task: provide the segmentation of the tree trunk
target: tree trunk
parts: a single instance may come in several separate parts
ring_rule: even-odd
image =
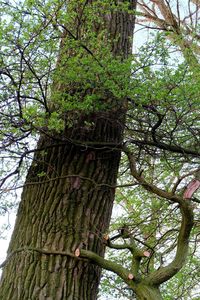
[[[22,248],[22,250],[11,257],[4,270],[0,292],[1,299],[13,300],[42,299],[95,299],[100,276],[100,269],[90,263],[76,260],[68,256],[41,254],[34,250],[61,251],[68,253],[74,253],[77,247],[81,247],[95,252],[100,255],[104,255],[103,235],[108,228],[114,195],[114,188],[120,156],[120,151],[114,151],[104,147],[97,149],[89,148],[68,143],[60,146],[53,143],[44,136],[39,141],[38,148],[45,149],[45,152],[37,152],[27,177],[17,217],[15,228],[9,248],[9,253]],[[97,120],[96,127],[93,133],[93,138],[97,137],[100,131],[104,133],[104,141],[108,140],[117,143],[121,143],[122,133],[121,127],[117,128],[115,119],[112,120],[110,115],[110,119],[104,118]],[[38,179],[39,173],[47,175]],[[28,250],[23,249],[26,246]]]
[[[93,300],[97,298],[98,288],[101,272],[100,268],[86,261],[72,257],[77,248],[87,249],[103,256],[105,248],[103,236],[108,228],[112,210],[118,169],[120,158],[120,149],[116,146],[122,144],[125,118],[124,104],[122,100],[120,105],[104,112],[100,111],[88,114],[81,113],[73,126],[69,128],[65,127],[65,132],[61,134],[54,134],[51,138],[46,135],[42,135],[39,140],[32,164],[28,172],[17,216],[15,227],[9,247],[8,254],[1,279],[0,296],[1,300],[29,300],[40,299],[57,300],[70,299]],[[133,16],[129,16],[127,12],[114,13],[108,25],[110,34],[115,29],[113,36],[114,43],[113,55],[120,55],[126,57],[131,48],[131,38],[133,27]],[[129,0],[132,9],[136,1]]]
[[[137,288],[136,287],[136,291],[137,299],[140,300],[161,300],[163,299],[160,292],[158,287],[155,287],[142,284],[139,284]]]

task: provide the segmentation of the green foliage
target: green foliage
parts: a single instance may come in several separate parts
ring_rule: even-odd
[[[165,35],[157,34],[140,48],[137,53],[125,59],[113,56],[112,47],[118,37],[113,40],[106,29],[104,14],[108,17],[118,10],[129,11],[128,1],[96,1],[91,5],[85,6],[85,0],[80,0],[79,8],[82,13],[82,19],[78,19],[77,2],[72,0],[67,6],[65,1],[39,1],[28,0],[18,3],[2,2],[0,30],[0,70],[1,82],[0,107],[1,171],[2,183],[5,178],[15,177],[6,187],[10,188],[20,184],[19,180],[25,172],[32,158],[32,149],[40,133],[50,136],[55,132],[62,135],[66,128],[73,127],[79,115],[108,110],[114,111],[118,108],[127,108],[127,116],[125,140],[137,159],[137,166],[147,181],[155,184],[166,191],[171,190],[179,178],[196,169],[198,162],[196,157],[191,159],[184,151],[176,152],[169,150],[172,146],[188,150],[199,151],[199,116],[200,82],[199,66],[193,69],[180,57],[175,57],[170,53],[176,49],[165,41]],[[137,241],[138,246],[149,244],[153,252],[150,259],[142,262],[140,275],[144,276],[170,259],[174,252],[180,218],[177,206],[167,202],[161,202],[159,198],[144,191],[130,175],[126,158],[122,157],[121,175],[119,179],[119,184],[133,183],[133,187],[116,191],[116,203],[123,209],[123,216],[115,220],[110,229],[113,234],[126,224]],[[187,300],[192,294],[189,281],[191,269],[195,274],[195,281],[198,277],[199,263],[194,244],[191,248],[196,255],[188,261],[184,269],[163,287],[165,300],[174,298],[174,285],[178,286],[177,296]],[[112,274],[105,273],[102,283],[102,292],[113,294],[116,298],[130,296],[134,297],[121,280]],[[117,260],[126,266],[130,267],[130,257],[126,251],[121,251],[120,255],[110,251],[107,256],[112,260]],[[7,211],[12,205],[3,200],[0,212],[4,213],[4,203]],[[165,145],[164,149],[151,146],[156,140]],[[180,195],[186,181],[177,187],[177,191]],[[195,226],[192,238],[198,235],[199,227]],[[39,172],[37,177],[46,177],[46,172]],[[157,126],[159,118],[163,118],[161,124]],[[84,122],[84,126],[91,126],[91,123]]]

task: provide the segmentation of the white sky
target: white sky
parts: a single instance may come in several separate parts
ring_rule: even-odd
[[[8,215],[4,216],[0,216],[0,229],[3,224],[8,224],[8,221],[10,225],[10,230],[5,232],[7,233],[2,236],[6,238],[4,239],[0,239],[0,264],[4,261],[6,257],[6,253],[11,236],[13,228],[14,228],[15,218],[15,214],[13,213],[12,212],[9,216],[9,220],[8,219]]]

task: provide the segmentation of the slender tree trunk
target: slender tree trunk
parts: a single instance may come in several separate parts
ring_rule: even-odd
[[[8,257],[2,274],[0,289],[0,299],[5,300],[18,300],[39,299],[58,300],[67,299],[96,300],[101,271],[99,267],[92,264],[86,260],[79,260],[71,256],[77,248],[88,249],[103,256],[105,247],[103,237],[108,228],[110,219],[115,192],[115,187],[120,157],[120,149],[116,146],[122,144],[125,118],[125,110],[123,100],[121,104],[105,112],[101,111],[89,114],[82,113],[71,128],[66,128],[64,133],[55,135],[50,138],[46,135],[41,135],[35,154],[32,165],[29,169],[25,184],[14,230],[8,252]],[[112,15],[108,23],[108,30],[113,36],[113,55],[127,56],[131,48],[131,39],[133,31],[133,16],[129,16],[127,12],[119,12]],[[131,9],[135,6],[135,1],[130,0]]]

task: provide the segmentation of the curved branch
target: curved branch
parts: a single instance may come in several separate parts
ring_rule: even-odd
[[[144,189],[153,193],[162,198],[167,199],[174,202],[179,203],[183,202],[183,201],[182,197],[179,196],[172,193],[173,192],[168,192],[159,188],[153,184],[151,184],[145,180],[143,176],[137,171],[136,167],[136,163],[134,157],[126,147],[124,147],[124,151],[126,154],[128,158],[130,166],[131,175],[137,180],[140,185],[144,187]]]
[[[190,172],[181,176],[182,177],[178,177],[178,178],[174,185],[172,189],[172,193],[173,192],[175,193],[178,187],[182,180],[192,175],[194,175],[198,173],[199,171],[200,173],[200,168],[196,168],[198,169],[193,170]]]
[[[178,273],[185,263],[185,262],[187,258],[189,247],[189,239],[191,231],[193,227],[194,221],[193,210],[189,202],[187,201],[183,201],[180,206],[180,210],[182,215],[181,226],[179,232],[177,247],[175,258],[173,260],[170,264],[164,267],[162,267],[151,274],[146,278],[147,282],[148,282],[154,285],[159,285],[173,277],[174,275]]]
[[[153,140],[155,143],[159,143],[158,142],[156,135],[156,131],[160,126],[161,125],[164,118],[164,115],[161,114],[157,112],[156,114],[158,118],[158,120],[154,126],[153,126],[151,131]]]

